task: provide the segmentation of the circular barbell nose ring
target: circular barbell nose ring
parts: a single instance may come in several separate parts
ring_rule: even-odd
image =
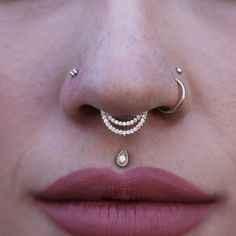
[[[175,78],[175,80],[177,84],[181,91],[180,93],[180,97],[179,100],[175,106],[171,108],[166,109],[162,108],[159,108],[159,110],[161,113],[168,114],[172,114],[178,111],[179,109],[182,105],[186,97],[186,90],[184,84],[177,78]]]
[[[118,135],[125,136],[133,134],[139,130],[144,124],[147,118],[148,112],[146,111],[138,115],[134,118],[132,120],[126,121],[120,121],[112,117],[112,116],[105,112],[101,110],[101,116],[104,123],[109,130],[114,133]],[[118,127],[122,127],[123,129],[117,128],[113,125],[115,125]],[[124,126],[126,128],[130,128],[128,129],[124,129]]]

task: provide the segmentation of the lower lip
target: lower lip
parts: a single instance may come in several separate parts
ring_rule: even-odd
[[[122,235],[131,236],[180,236],[192,230],[196,225],[200,223],[209,211],[213,204],[207,204],[169,203],[126,201],[103,201],[89,201],[56,203],[52,202],[40,202],[40,208],[59,226],[73,235],[80,236],[118,236]]]

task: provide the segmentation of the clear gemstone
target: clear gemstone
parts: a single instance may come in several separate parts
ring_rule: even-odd
[[[118,166],[123,167],[127,165],[128,163],[128,155],[127,151],[123,150],[118,154],[117,158],[117,162]]]
[[[126,159],[125,155],[121,155],[119,158],[119,163],[125,163]]]

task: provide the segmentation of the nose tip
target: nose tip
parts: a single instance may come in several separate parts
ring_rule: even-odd
[[[129,78],[125,79],[110,77],[108,77],[112,79],[104,80],[100,80],[101,83],[94,92],[92,87],[88,88],[88,94],[93,94],[93,96],[87,98],[90,104],[101,110],[103,110],[114,116],[118,117],[122,119],[128,119],[138,114],[147,110],[151,109],[152,93],[148,93],[147,90],[149,90],[149,85],[144,83],[140,82],[140,79],[133,79]]]

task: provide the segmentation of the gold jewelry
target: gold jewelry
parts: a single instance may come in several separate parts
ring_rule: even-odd
[[[180,76],[183,72],[183,69],[180,67],[176,67],[176,71]]]
[[[165,114],[172,114],[178,111],[179,109],[182,105],[186,97],[186,90],[184,85],[178,78],[174,78],[177,84],[180,89],[181,90],[179,99],[175,106],[171,108],[167,108],[161,107],[160,106],[159,111]],[[183,70],[177,66],[176,71],[178,74],[182,74]]]

